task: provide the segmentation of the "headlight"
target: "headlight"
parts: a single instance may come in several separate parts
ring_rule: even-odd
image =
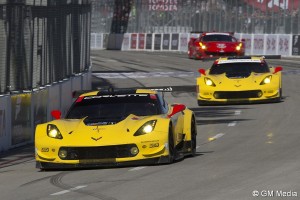
[[[199,44],[201,48],[202,50],[203,48],[203,50],[207,48],[202,42],[199,42]]]
[[[271,75],[266,77],[265,77],[260,84],[260,85],[269,84],[271,82],[272,76]]]
[[[134,136],[144,135],[145,134],[150,133],[154,130],[157,120],[152,120],[147,122],[142,126],[135,132]]]
[[[47,130],[47,135],[52,138],[61,139],[63,138],[60,132],[56,126],[57,125],[49,124],[48,123]]]
[[[236,50],[239,51],[240,51],[242,47],[242,43],[240,43],[237,47],[236,45]]]
[[[216,86],[213,81],[209,78],[205,78],[204,81],[205,79],[205,84],[209,86],[214,86],[212,87]]]

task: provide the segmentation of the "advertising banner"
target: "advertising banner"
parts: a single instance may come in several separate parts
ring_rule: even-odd
[[[149,4],[148,3],[149,8],[148,6],[149,11],[177,11],[178,9],[177,5],[178,1],[179,0],[148,0]]]
[[[253,54],[257,55],[261,55],[264,54],[264,35],[262,34],[256,34],[258,35],[254,35],[253,42]]]
[[[146,37],[146,49],[151,50],[152,50],[152,39],[153,35],[151,34],[147,34]]]
[[[179,50],[185,52],[189,51],[188,50],[188,39],[189,35],[187,33],[184,33],[180,34],[179,46]]]
[[[145,48],[145,34],[141,33],[138,35],[138,49],[144,50]]]
[[[11,98],[12,115],[11,116],[12,128],[12,132],[11,143],[13,146],[27,142],[30,142],[32,138],[31,135],[31,93],[26,93],[22,94],[12,95]]]
[[[162,35],[160,34],[154,34],[154,50],[161,50],[161,39]]]
[[[169,50],[170,44],[170,34],[163,34],[163,50]]]
[[[131,40],[130,45],[130,49],[137,49],[137,34],[133,33],[135,34],[131,34]]]
[[[296,10],[299,6],[299,0],[244,0],[247,4],[252,6],[255,8],[259,9],[264,12],[269,11],[273,11],[277,12],[281,10]]]
[[[277,51],[277,46],[276,48],[277,42],[277,35],[273,35],[273,34],[271,35],[267,35],[266,38],[266,52],[265,54],[269,55],[273,55],[277,54],[276,49]]]
[[[278,54],[281,55],[290,55],[290,52],[292,43],[290,44],[291,39],[291,35],[278,35]]]
[[[245,41],[245,55],[250,55],[252,54],[251,50],[252,52],[252,34],[242,34],[241,39],[244,39]]]
[[[122,50],[126,50],[124,51],[129,50],[130,42],[130,34],[129,33],[125,33],[123,39],[122,46]]]
[[[300,35],[293,35],[292,42],[292,55],[298,56],[299,54],[300,56]]]
[[[172,34],[171,45],[171,50],[178,50],[179,44],[179,34],[175,33],[177,34]]]

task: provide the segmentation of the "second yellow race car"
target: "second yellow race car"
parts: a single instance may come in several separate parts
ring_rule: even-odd
[[[269,67],[264,57],[258,57],[245,56],[241,57],[226,57],[217,59],[209,69],[199,69],[200,76],[197,79],[197,97],[198,105],[217,104],[223,104],[261,102],[279,102],[282,98],[282,89],[281,74],[282,68],[281,66],[273,67]]]
[[[44,169],[74,168],[81,167],[93,167],[127,165],[133,165],[163,163],[171,163],[175,160],[188,155],[194,156],[196,152],[196,137],[197,133],[195,113],[182,104],[167,104],[161,92],[145,89],[111,89],[84,93],[77,98],[64,118],[60,118],[61,113],[56,110],[51,113],[57,119],[46,123],[37,125],[35,133],[35,155],[37,168]]]

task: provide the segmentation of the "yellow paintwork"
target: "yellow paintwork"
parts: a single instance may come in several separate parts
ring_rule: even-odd
[[[230,79],[226,77],[225,73],[218,75],[209,75],[209,69],[205,71],[206,76],[202,74],[198,77],[196,82],[197,86],[197,99],[201,101],[210,102],[214,102],[219,103],[247,101],[251,102],[252,101],[261,101],[275,99],[280,97],[281,81],[281,71],[274,74],[274,69],[272,66],[270,69],[270,73],[254,73],[252,72],[250,76],[246,78],[234,78]],[[262,90],[262,96],[258,98],[246,98],[248,99],[243,98],[231,99],[230,100],[226,99],[216,99],[213,95],[215,91],[248,91],[250,90]],[[268,76],[272,76],[271,82],[267,84],[261,85],[260,84],[264,78]],[[215,86],[208,86],[205,82],[205,78],[209,78],[214,82]],[[250,59],[263,59],[260,57],[253,57]],[[218,60],[225,60],[228,58],[221,58]]]
[[[191,140],[191,120],[193,116],[193,112],[186,108],[184,111],[176,114],[170,118],[166,114],[150,116],[138,116],[131,114],[125,119],[114,125],[98,125],[86,126],[83,121],[85,119],[60,119],[37,125],[35,133],[35,157],[37,162],[48,162],[60,164],[97,163],[133,161],[165,156],[169,156],[168,145],[168,140],[169,124],[172,123],[175,146],[176,145],[181,142]],[[116,145],[120,145],[123,144],[136,144],[140,152],[136,156],[123,158],[109,159],[77,160],[63,160],[59,158],[58,153],[59,147],[92,147]],[[154,130],[150,133],[138,136],[133,135],[141,126],[151,120],[157,120]],[[50,138],[47,134],[46,130],[48,124],[53,124],[58,128],[63,138],[61,139]],[[137,90],[137,93],[148,93],[155,94],[157,91],[147,90]],[[98,91],[81,94],[80,96],[86,96],[95,95],[100,91]],[[168,115],[172,111],[171,106]],[[184,134],[185,138],[180,136]]]

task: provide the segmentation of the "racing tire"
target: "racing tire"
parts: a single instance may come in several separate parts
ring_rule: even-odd
[[[196,151],[197,143],[196,138],[197,134],[197,130],[196,123],[194,118],[192,118],[191,123],[191,155],[192,157],[196,156]]]
[[[170,163],[170,164],[174,162],[175,158],[175,153],[174,138],[171,124],[169,128],[168,139],[168,148],[169,152],[168,159],[169,160],[168,163]]]
[[[276,104],[277,103],[281,102],[283,98],[282,95],[282,88],[280,88],[279,91],[279,97],[275,99]]]

